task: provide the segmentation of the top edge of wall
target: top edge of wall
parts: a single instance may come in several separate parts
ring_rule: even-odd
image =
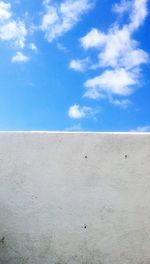
[[[77,132],[69,131],[0,131],[0,134],[12,134],[10,133],[15,134],[118,134],[135,135],[133,134],[138,135],[150,135],[150,132],[97,132],[81,131]]]

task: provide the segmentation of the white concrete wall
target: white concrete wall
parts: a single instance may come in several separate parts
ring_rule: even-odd
[[[78,133],[0,133],[0,264],[108,264],[150,264],[150,134],[130,134]]]

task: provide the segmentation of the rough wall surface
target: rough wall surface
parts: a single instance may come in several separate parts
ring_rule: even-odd
[[[130,134],[78,133],[0,133],[0,264],[121,264],[150,264],[150,134]]]

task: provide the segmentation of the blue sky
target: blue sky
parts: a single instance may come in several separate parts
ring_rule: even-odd
[[[150,21],[149,12],[150,0],[144,0],[44,0],[8,0],[0,1],[0,47],[1,51],[0,64],[0,130],[43,130],[88,131],[150,131],[150,63],[150,34],[149,29]]]

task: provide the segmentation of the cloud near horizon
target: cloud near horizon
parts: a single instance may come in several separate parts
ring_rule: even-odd
[[[148,126],[139,126],[135,129],[133,129],[129,132],[150,132],[150,125],[146,125]]]

